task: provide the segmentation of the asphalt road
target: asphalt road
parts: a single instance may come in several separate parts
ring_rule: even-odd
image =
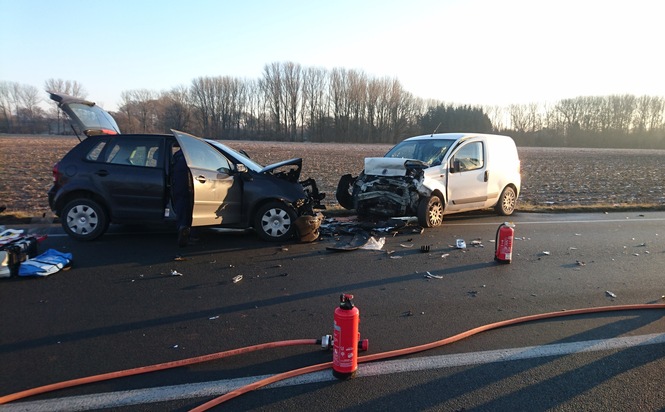
[[[386,238],[382,250],[327,251],[336,240],[328,237],[312,244],[271,244],[258,241],[252,233],[201,232],[199,244],[178,249],[175,232],[157,228],[117,227],[98,241],[83,243],[66,238],[58,227],[43,225],[22,228],[50,235],[39,247],[73,253],[73,267],[44,278],[0,278],[0,396],[61,381],[203,355],[268,342],[296,339],[317,339],[332,332],[333,314],[341,293],[352,293],[361,318],[360,334],[369,340],[369,355],[438,341],[483,325],[529,315],[597,307],[664,303],[665,212],[625,212],[604,214],[517,214],[510,219],[516,224],[515,258],[509,266],[493,262],[495,232],[503,218],[480,214],[447,217],[444,226],[419,233],[408,230]],[[216,410],[311,410],[352,411],[395,410],[488,411],[543,410],[570,411],[589,410],[648,411],[665,409],[665,335],[662,309],[642,309],[559,317],[486,331],[450,344],[411,355],[360,364],[356,378],[338,382],[328,369],[239,396],[219,406]],[[259,377],[331,361],[331,353],[312,344],[259,351],[195,365],[71,388],[0,405],[0,411],[110,410],[135,411],[189,410]],[[458,237],[468,242],[466,251],[454,247]]]

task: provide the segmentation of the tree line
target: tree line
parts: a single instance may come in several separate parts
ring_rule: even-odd
[[[214,139],[331,142],[394,143],[408,136],[438,132],[465,131],[510,134],[521,145],[544,146],[665,148],[665,98],[652,96],[615,95],[605,96],[583,96],[561,100],[551,105],[535,103],[510,105],[506,107],[461,105],[422,99],[405,90],[397,78],[374,78],[361,71],[341,68],[327,69],[307,67],[291,62],[266,64],[259,79],[243,79],[227,76],[194,78],[188,86],[179,86],[167,91],[140,89],[123,91],[117,111],[111,113],[124,133],[160,133],[175,129]],[[0,80],[0,133],[61,134],[70,132],[66,122],[53,103],[44,106],[45,94],[38,87]],[[85,88],[76,81],[49,79],[44,83],[44,89],[84,98],[88,97]]]

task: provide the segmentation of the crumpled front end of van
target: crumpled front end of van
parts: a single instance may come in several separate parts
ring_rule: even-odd
[[[424,185],[424,169],[428,167],[424,162],[408,159],[379,157],[381,158],[366,158],[364,171],[356,178],[346,175],[342,177],[338,186],[337,197],[341,205],[349,209],[355,209],[358,215],[364,217],[390,217],[411,216],[416,215],[420,199],[431,195],[431,190]]]

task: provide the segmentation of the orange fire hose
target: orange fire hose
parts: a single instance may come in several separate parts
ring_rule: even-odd
[[[0,405],[20,399],[57,390],[75,386],[172,368],[191,365],[270,348],[300,345],[319,344],[317,339],[300,339],[273,342],[225,351],[186,359],[86,377],[43,386],[0,397]],[[482,332],[527,322],[567,316],[616,311],[655,309],[665,309],[665,304],[638,304],[630,305],[609,306],[559,311],[521,317],[510,319],[480,326],[444,339],[421,345],[359,357],[358,363],[374,361],[416,353],[453,343]],[[205,411],[226,401],[251,391],[285,379],[327,369],[332,366],[332,362],[326,362],[274,375],[234,390],[194,408],[192,412]]]
[[[20,399],[70,387],[135,375],[195,364],[224,358],[270,348],[314,344],[320,343],[315,339],[300,339],[298,340],[289,340],[272,342],[250,346],[196,357],[135,368],[85,377],[47,385],[0,397],[0,405]]]
[[[358,357],[358,363],[374,361],[420,352],[453,343],[481,332],[487,331],[521,323],[558,317],[595,313],[615,311],[655,309],[665,309],[665,304],[639,304],[631,305],[609,306],[552,312],[515,318],[484,325],[441,340],[422,345]],[[332,366],[332,362],[328,362],[281,373],[247,385],[205,403],[191,410],[191,412],[201,412],[248,392],[265,386],[278,381],[305,374],[324,370]]]

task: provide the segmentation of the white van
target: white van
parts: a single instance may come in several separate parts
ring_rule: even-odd
[[[442,225],[443,215],[493,207],[499,215],[510,215],[514,212],[521,185],[520,162],[514,141],[509,136],[469,133],[446,133],[411,137],[394,146],[383,158],[365,158],[365,168],[359,176],[346,175],[341,178],[337,190],[337,200],[346,209],[355,209],[359,217],[394,217],[417,216],[421,226],[430,227]]]

